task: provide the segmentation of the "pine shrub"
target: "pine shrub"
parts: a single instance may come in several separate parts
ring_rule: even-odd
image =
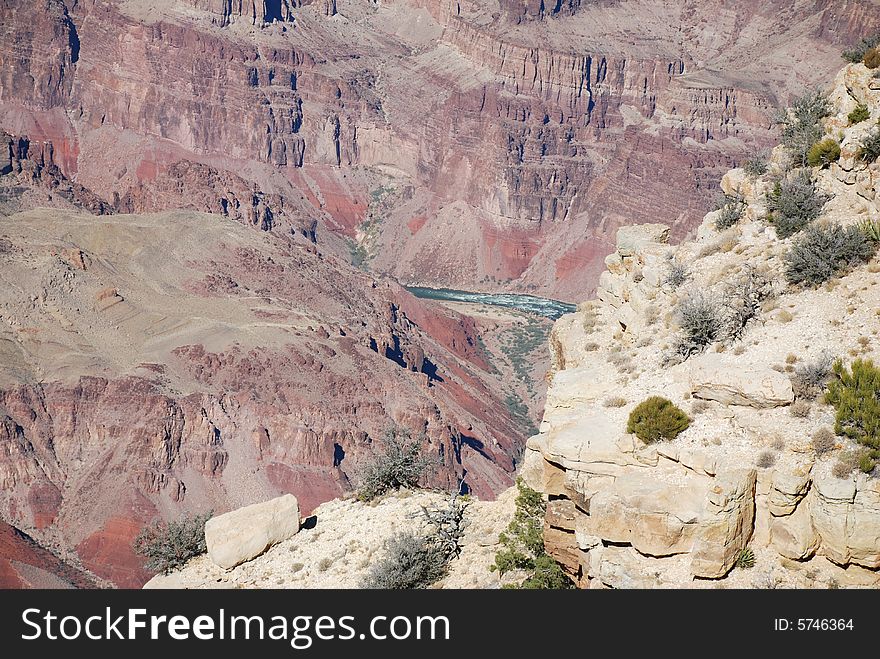
[[[658,396],[652,396],[635,407],[629,415],[627,427],[627,432],[635,434],[642,441],[649,444],[662,440],[670,440],[675,438],[689,426],[690,419],[685,412],[676,406],[668,399]]]
[[[145,567],[150,570],[165,574],[182,567],[192,558],[207,552],[204,530],[205,523],[212,517],[213,513],[209,512],[201,515],[186,515],[179,519],[168,522],[157,522],[143,529],[135,539],[133,548],[136,554],[146,558]]]
[[[518,478],[516,484],[518,492],[515,502],[516,507],[513,519],[505,531],[499,535],[500,550],[496,554],[494,564],[489,568],[502,574],[512,571],[525,571],[528,575],[521,583],[504,587],[526,589],[568,589],[573,587],[571,580],[566,576],[561,567],[545,550],[543,536],[543,528],[546,505],[541,494],[526,485],[522,478]]]
[[[857,225],[844,227],[834,224],[827,227],[810,226],[803,237],[789,250],[785,257],[785,277],[790,284],[810,286],[817,286],[833,278],[844,274],[853,268],[869,260],[874,254],[878,246],[869,240]]]
[[[831,197],[818,191],[815,181],[808,170],[800,170],[778,181],[767,197],[768,218],[775,228],[779,238],[787,238],[802,230],[819,217]]]
[[[827,386],[826,401],[836,409],[835,432],[840,435],[844,435],[858,442],[877,454],[870,457],[880,457],[880,382],[880,371],[871,360],[856,359],[848,369],[840,359],[833,366],[834,376]]]

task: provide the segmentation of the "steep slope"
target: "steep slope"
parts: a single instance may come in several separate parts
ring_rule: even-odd
[[[95,579],[77,568],[65,562],[35,542],[31,537],[5,522],[0,522],[0,589],[35,588],[93,588],[97,586]]]
[[[546,4],[541,2],[424,0],[243,3],[195,0],[65,2],[49,0],[43,5],[7,0],[0,3],[0,128],[38,142],[51,142],[62,173],[128,212],[173,209],[192,196],[195,210],[223,203],[228,173],[257,186],[257,196],[284,200],[278,229],[318,227],[338,255],[354,249],[369,267],[405,281],[472,288],[530,288],[576,299],[593,289],[617,226],[662,217],[680,238],[697,222],[720,175],[756,145],[769,142],[770,116],[780,99],[829,77],[838,66],[839,45],[880,27],[877,0],[754,2],[667,3],[656,0]],[[236,183],[238,204],[249,205]],[[665,171],[662,181],[654,175],[659,162]],[[270,228],[262,213],[254,225]]]
[[[375,280],[315,246],[309,238],[256,231],[230,218],[181,211],[156,215],[93,215],[41,208],[4,218],[2,228],[0,335],[0,511],[6,520],[55,546],[74,548],[88,568],[120,585],[139,585],[147,577],[131,550],[131,541],[142,525],[154,517],[177,517],[184,510],[224,510],[288,492],[295,493],[306,510],[347,490],[375,443],[392,423],[424,435],[441,465],[433,483],[449,487],[463,477],[466,487],[485,498],[507,487],[523,438],[501,399],[499,384],[477,343],[473,321],[441,306],[425,305],[391,282]]]
[[[529,440],[523,476],[551,498],[545,522],[545,544],[581,586],[593,588],[716,587],[719,583],[740,587],[817,586],[880,586],[880,470],[867,465],[862,474],[851,461],[858,444],[833,432],[836,410],[798,385],[798,372],[831,357],[877,359],[880,297],[877,256],[819,287],[795,287],[785,281],[786,254],[805,234],[782,239],[766,221],[767,195],[788,166],[789,156],[777,146],[766,174],[756,177],[734,168],[721,181],[727,195],[743,194],[744,217],[727,230],[718,231],[719,210],[706,215],[696,240],[673,247],[668,242],[668,226],[648,225],[621,229],[600,281],[598,298],[557,322],[550,342],[555,366],[540,433]],[[880,82],[861,63],[842,70],[831,92],[832,116],[823,121],[827,136],[841,143],[841,158],[824,169],[812,168],[820,192],[829,196],[818,225],[880,223],[880,162],[866,163],[857,157],[867,137],[880,131]],[[742,307],[746,290],[756,316],[735,336],[710,342],[709,348],[683,360],[669,358],[679,335],[684,301],[715,300],[715,317]],[[647,444],[627,432],[627,418],[635,406],[652,395],[665,396],[692,416],[690,426],[673,440]],[[686,281],[677,287],[665,281],[674,264],[686,267]],[[847,117],[860,103],[869,109],[869,116],[853,125]],[[737,568],[746,548],[755,556],[754,570]],[[813,439],[817,432],[825,434],[824,444]]]

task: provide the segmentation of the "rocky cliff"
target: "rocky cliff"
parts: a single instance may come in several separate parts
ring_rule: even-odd
[[[808,404],[802,389],[793,386],[800,368],[829,356],[877,358],[877,259],[820,288],[799,289],[785,283],[784,254],[800,237],[781,239],[765,220],[767,194],[789,161],[783,147],[775,148],[768,173],[756,177],[734,168],[722,178],[722,189],[729,195],[741,194],[745,204],[743,217],[729,229],[716,229],[720,210],[707,214],[694,241],[670,246],[668,227],[656,224],[622,228],[600,281],[597,298],[556,322],[551,341],[554,370],[540,433],[529,440],[523,475],[549,497],[544,536],[548,549],[583,588],[713,587],[719,583],[742,587],[879,585],[880,573],[880,481],[877,474],[833,467],[856,444],[832,432],[835,410],[820,399]],[[880,118],[880,84],[862,64],[848,66],[837,76],[830,98],[834,109],[823,127],[841,146],[841,158],[825,169],[813,168],[821,192],[829,197],[819,224],[880,221],[880,163],[867,164],[856,156]],[[737,338],[719,342],[685,360],[668,358],[676,338],[679,302],[699,294],[735,305],[737,286],[758,273],[766,289],[754,317]],[[627,417],[636,404],[654,394],[669,398],[693,417],[690,426],[675,439],[648,445],[627,432]],[[847,117],[859,104],[869,107],[869,116],[854,123]],[[747,548],[754,554],[755,568],[742,570],[741,557]],[[686,281],[675,287],[668,279],[674,265]],[[817,432],[829,436],[825,446],[812,439]]]
[[[136,197],[141,211],[173,209],[181,195],[153,181],[195,163],[239,177],[317,221],[340,256],[353,241],[367,250],[367,266],[412,282],[487,288],[534,288],[574,299],[593,289],[618,225],[652,219],[660,207],[679,238],[696,224],[719,177],[755,145],[768,142],[771,112],[792,92],[827,78],[837,66],[839,46],[880,25],[874,0],[840,2],[791,0],[767,10],[764,4],[708,2],[682,6],[648,0],[621,2],[494,2],[399,0],[379,3],[290,0],[276,2],[200,0],[148,3],[99,0],[35,4],[6,0],[0,6],[0,128],[38,143],[51,142],[62,173],[111,202]],[[184,195],[221,203],[215,177],[180,177]],[[371,213],[372,198],[386,188],[409,192],[390,198],[379,216]],[[658,162],[664,163],[664,186],[653,175]],[[440,255],[433,248],[438,242],[455,247]]]

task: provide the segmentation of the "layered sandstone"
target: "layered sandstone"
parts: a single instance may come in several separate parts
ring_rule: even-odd
[[[544,529],[546,546],[579,585],[592,588],[711,587],[718,581],[736,587],[880,585],[880,481],[876,474],[831,472],[836,459],[856,445],[842,436],[828,453],[815,453],[810,437],[820,428],[834,427],[834,409],[818,400],[791,413],[794,396],[790,375],[802,364],[827,354],[849,359],[854,355],[877,359],[873,337],[878,331],[875,263],[860,267],[825,288],[802,290],[785,285],[783,255],[798,237],[780,240],[764,219],[768,177],[751,178],[736,168],[722,178],[724,192],[742,192],[748,205],[742,220],[722,233],[714,227],[718,212],[707,214],[695,240],[673,247],[663,226],[649,225],[620,230],[595,300],[557,321],[550,344],[555,368],[540,433],[528,441],[523,476],[550,498]],[[880,221],[880,163],[864,164],[853,156],[880,116],[880,93],[864,65],[850,65],[838,75],[830,95],[835,113],[824,122],[829,133],[842,138],[844,157],[827,169],[814,169],[821,189],[831,197],[820,222]],[[772,293],[740,339],[718,344],[684,361],[668,359],[677,331],[674,309],[679,301],[698,291],[716,297],[730,294],[732,283],[751,272],[760,272],[771,281]],[[648,445],[625,431],[630,409],[650,395],[666,396],[692,416],[691,426],[675,439]],[[688,280],[676,289],[665,281],[673,261],[687,266]],[[850,126],[846,115],[860,103],[870,107],[870,120]],[[786,154],[778,147],[772,154],[770,177],[783,171]],[[736,567],[744,549],[752,550],[757,564],[750,570]]]

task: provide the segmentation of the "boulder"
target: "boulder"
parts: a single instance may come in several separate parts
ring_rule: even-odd
[[[691,569],[693,576],[705,578],[722,578],[733,568],[741,550],[745,548],[751,538],[755,514],[755,492],[757,473],[754,469],[740,469],[719,474],[707,496],[704,517],[692,552]]]
[[[590,534],[614,543],[629,543],[642,554],[653,556],[664,556],[688,552],[691,548],[698,530],[702,510],[708,486],[708,479],[690,478],[682,485],[664,483],[657,470],[629,471],[615,480],[612,486],[595,494],[590,501],[590,514],[585,527]]]
[[[768,367],[745,364],[724,360],[719,353],[706,354],[698,365],[690,372],[690,386],[692,395],[697,398],[716,401],[729,405],[739,405],[760,408],[771,408],[790,404],[795,397],[789,377]]]
[[[814,480],[815,493],[810,502],[814,527],[822,540],[821,553],[833,562],[842,565],[854,564],[873,569],[880,568],[880,481],[862,476],[856,481],[849,479],[839,479],[827,475]]]
[[[296,497],[291,494],[286,494],[280,497],[264,502],[251,505],[211,518],[205,525],[205,535],[209,558],[218,566],[229,569],[258,556],[274,545],[295,535],[300,529],[299,505]]]

